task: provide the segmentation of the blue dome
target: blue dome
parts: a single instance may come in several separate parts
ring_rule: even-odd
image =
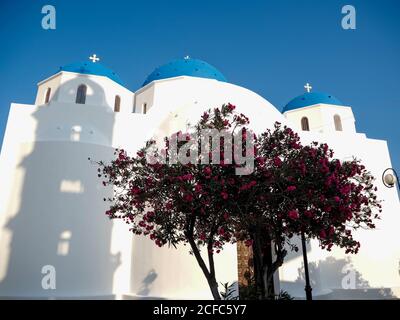
[[[109,78],[119,84],[123,85],[122,81],[121,80],[117,74],[110,69],[98,63],[88,62],[75,62],[62,67],[60,67],[60,71],[66,71],[84,74],[88,74],[108,77]]]
[[[227,81],[223,74],[218,70],[214,67],[206,62],[198,59],[186,58],[174,60],[168,63],[157,68],[149,75],[145,81],[142,86],[144,86],[153,81],[163,79],[175,77],[180,76],[188,76],[204,78],[214,79],[225,82]]]
[[[312,92],[308,93],[308,92],[297,97],[292,100],[283,108],[283,112],[284,112],[304,107],[322,103],[324,104],[328,104],[337,105],[343,106],[343,103],[335,97],[327,93],[317,92]]]

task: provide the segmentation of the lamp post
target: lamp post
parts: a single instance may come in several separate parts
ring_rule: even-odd
[[[382,179],[383,183],[386,187],[391,188],[395,186],[396,182],[399,189],[400,189],[400,182],[396,171],[392,168],[388,168],[383,172],[382,177]]]
[[[306,246],[306,242],[305,237],[303,232],[302,231],[301,236],[302,247],[304,266],[305,274],[305,278],[306,286],[305,284],[306,299],[307,301],[311,301],[312,299],[312,288],[310,284],[309,274],[308,265],[307,251]]]

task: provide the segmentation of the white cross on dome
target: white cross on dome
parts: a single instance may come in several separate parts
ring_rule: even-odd
[[[94,54],[88,58],[91,60],[92,60],[93,64],[94,63],[100,60],[100,58],[98,58],[96,54]]]

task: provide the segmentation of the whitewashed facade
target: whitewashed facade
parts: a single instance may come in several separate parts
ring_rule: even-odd
[[[183,60],[168,66],[172,71],[159,70],[136,92],[130,91],[111,75],[107,68],[91,70],[91,65],[84,64],[82,71],[66,68],[39,83],[35,105],[11,103],[0,159],[0,297],[125,298],[207,299],[211,297],[207,283],[188,247],[178,249],[158,248],[150,240],[132,236],[121,221],[109,221],[104,214],[108,204],[102,201],[112,190],[102,187],[94,166],[87,158],[107,160],[112,159],[114,148],[123,148],[133,154],[150,137],[161,138],[196,122],[205,110],[230,102],[249,117],[254,130],[259,131],[271,127],[275,121],[286,123],[299,131],[304,141],[326,141],[336,152],[336,156],[343,159],[353,156],[360,157],[378,179],[379,195],[384,201],[383,218],[376,231],[362,231],[357,234],[362,244],[361,252],[344,263],[346,256],[339,250],[328,253],[318,248],[318,244],[313,242],[308,253],[310,262],[316,264],[311,277],[315,280],[314,295],[321,298],[345,298],[342,288],[353,285],[346,277],[353,269],[357,271],[355,289],[367,285],[370,295],[382,288],[394,296],[399,296],[400,239],[396,232],[400,222],[400,207],[397,192],[382,185],[380,177],[384,169],[391,166],[390,157],[386,141],[370,139],[364,134],[356,132],[354,115],[349,107],[320,103],[287,111],[283,114],[265,99],[250,90],[227,82],[209,65],[194,59],[195,66],[190,74]],[[304,296],[300,255],[290,255],[279,275],[281,288],[300,298]],[[216,259],[218,282],[236,282],[238,277],[236,246],[228,246]],[[54,266],[56,273],[56,289],[43,289],[43,266]],[[77,103],[78,87],[85,85],[85,103]],[[342,131],[335,130],[334,115],[340,115],[342,122]],[[310,131],[301,131],[301,118],[308,117]],[[116,96],[120,97],[119,110],[115,110]],[[197,75],[201,71],[212,73]]]

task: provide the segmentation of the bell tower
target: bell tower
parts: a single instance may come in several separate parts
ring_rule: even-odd
[[[58,72],[46,79],[38,83],[38,88],[35,105],[41,106],[50,104],[54,102],[69,104],[75,104],[108,108],[110,112],[132,113],[133,109],[134,93],[124,87],[123,82],[115,72],[104,66],[99,63],[100,58],[94,54],[89,57],[90,61],[75,62],[61,67]]]
[[[312,92],[312,86],[308,83],[303,87],[307,90],[305,93],[291,100],[283,109],[283,113],[297,131],[318,133],[323,134],[355,134],[356,132],[354,116],[351,107],[345,105],[339,100],[331,94],[322,92]]]

